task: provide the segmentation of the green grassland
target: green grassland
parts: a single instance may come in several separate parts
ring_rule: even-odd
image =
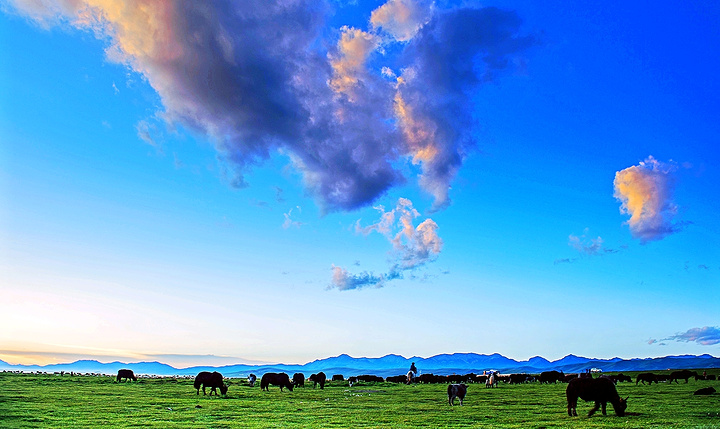
[[[446,393],[447,384],[409,385],[386,383],[359,383],[349,387],[346,382],[329,382],[323,390],[306,385],[289,392],[273,386],[269,392],[261,391],[257,384],[252,388],[242,379],[232,379],[227,396],[197,396],[191,379],[157,378],[142,378],[135,382],[116,383],[114,377],[0,373],[0,428],[30,427],[55,428],[88,427],[224,428],[281,427],[394,428],[441,427],[540,428],[720,428],[720,393],[709,396],[697,396],[692,393],[702,387],[713,386],[720,392],[720,382],[691,380],[687,383],[642,385],[619,383],[617,389],[622,397],[629,396],[628,416],[616,417],[609,403],[607,416],[598,413],[592,417],[586,417],[593,404],[580,401],[577,406],[580,417],[567,417],[564,383],[543,385],[536,383],[513,385],[502,384],[493,390],[479,384],[469,384],[464,406],[449,406]],[[720,370],[707,371],[719,375]]]

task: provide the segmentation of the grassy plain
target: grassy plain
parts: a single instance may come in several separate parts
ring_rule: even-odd
[[[720,381],[691,381],[687,384],[655,384],[650,386],[618,383],[620,396],[630,396],[627,417],[616,417],[609,403],[607,417],[599,413],[588,419],[587,413],[593,404],[580,401],[578,406],[579,418],[566,415],[565,384],[543,385],[536,383],[517,385],[501,384],[497,389],[487,389],[482,385],[469,385],[465,405],[452,407],[447,403],[446,385],[407,385],[388,383],[359,383],[349,388],[346,382],[331,382],[324,388],[300,387],[291,392],[274,387],[266,393],[257,386],[250,388],[244,380],[233,379],[227,397],[196,396],[192,379],[140,379],[136,382],[116,383],[112,377],[0,373],[0,428],[28,427],[51,428],[95,427],[142,428],[261,428],[284,427],[389,428],[447,427],[530,428],[720,428],[720,393],[711,396],[694,396],[693,392],[702,387],[713,386],[720,392]]]

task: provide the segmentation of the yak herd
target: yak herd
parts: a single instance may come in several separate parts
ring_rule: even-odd
[[[577,404],[578,398],[595,404],[588,414],[588,418],[600,409],[605,416],[607,403],[611,404],[617,416],[624,416],[627,408],[627,398],[620,398],[616,388],[617,382],[632,382],[631,377],[621,374],[593,378],[592,373],[571,374],[555,371],[545,371],[536,376],[527,374],[513,374],[503,375],[493,371],[486,374],[443,375],[423,374],[411,378],[405,375],[384,378],[373,375],[352,376],[347,379],[349,386],[359,382],[434,383],[447,383],[448,404],[453,406],[457,398],[462,407],[467,391],[467,383],[485,383],[486,387],[496,387],[499,380],[512,385],[531,382],[548,383],[567,382],[566,395],[568,416],[577,416]],[[636,385],[664,382],[670,383],[684,380],[686,384],[691,377],[697,380],[716,380],[716,376],[703,374],[688,370],[680,370],[667,375],[648,372],[637,374]],[[294,387],[304,387],[306,377],[301,373],[294,374],[292,379],[286,373],[266,373],[261,377],[260,386],[262,391],[269,391],[269,386],[275,386],[293,391]],[[198,396],[201,388],[205,396],[206,388],[210,388],[210,394],[218,395],[217,388],[222,395],[226,395],[229,387],[221,373],[204,371],[196,375],[193,385]],[[327,379],[326,373],[320,372],[307,378],[312,381],[314,388],[318,386],[323,390]],[[138,381],[131,369],[120,369],[117,375],[117,382],[132,380]],[[696,390],[695,395],[710,395],[717,392],[712,386]],[[248,384],[253,388],[257,377],[251,373],[248,377]],[[332,375],[332,381],[346,381],[341,374]]]

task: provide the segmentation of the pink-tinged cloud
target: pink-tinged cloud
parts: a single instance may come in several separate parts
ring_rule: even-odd
[[[643,242],[658,240],[680,229],[680,224],[674,221],[677,214],[677,206],[672,202],[674,183],[674,174],[678,167],[673,163],[663,163],[650,156],[645,160],[636,165],[617,172],[614,181],[614,195],[621,203],[620,211],[625,214],[629,214],[630,218],[627,223],[634,238],[638,238]]]
[[[433,4],[432,1],[422,0],[389,0],[388,2],[374,10],[371,15],[370,22],[373,28],[382,30],[396,40],[403,42],[407,41],[413,38],[420,28],[431,18]]]
[[[679,333],[661,340],[662,341],[666,341],[670,340],[684,342],[695,342],[702,345],[713,345],[720,344],[720,327],[708,326],[698,328],[692,328],[683,333]],[[654,340],[650,340],[649,345],[656,341]]]
[[[333,275],[330,287],[341,290],[356,289],[369,286],[382,287],[387,281],[402,278],[404,272],[415,269],[436,260],[442,250],[443,241],[437,232],[439,228],[436,222],[429,218],[424,220],[415,227],[415,219],[421,216],[409,199],[399,198],[395,208],[386,212],[383,206],[375,207],[381,216],[376,223],[363,227],[359,220],[355,225],[356,233],[366,235],[375,232],[382,234],[392,246],[390,253],[391,266],[387,273],[376,275],[372,273],[364,272],[358,275],[353,275],[343,268],[333,265]]]
[[[515,13],[492,8],[433,8],[427,0],[391,0],[373,12],[369,31],[345,27],[338,32],[325,29],[332,7],[324,0],[167,1],[145,0],[9,0],[16,9],[44,26],[63,25],[89,31],[107,43],[106,57],[142,75],[160,96],[163,111],[157,115],[171,126],[177,124],[209,137],[226,163],[229,182],[239,187],[247,186],[245,175],[276,152],[287,155],[324,211],[350,210],[369,205],[393,187],[405,182],[403,161],[409,159],[420,167],[420,186],[435,197],[436,210],[450,204],[449,189],[468,152],[477,144],[471,101],[479,87],[513,65],[513,58],[537,42],[532,37],[518,37],[520,21]],[[139,126],[139,138],[152,142],[144,124]],[[396,67],[402,81],[395,74],[388,66]]]

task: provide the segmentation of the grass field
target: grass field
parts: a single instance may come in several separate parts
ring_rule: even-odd
[[[251,389],[243,379],[233,379],[227,397],[197,396],[190,379],[140,379],[136,382],[118,383],[111,377],[0,373],[0,428],[30,427],[57,428],[81,427],[231,428],[268,427],[407,428],[423,427],[576,428],[720,428],[720,393],[709,396],[694,396],[693,392],[702,387],[713,386],[720,392],[720,381],[691,381],[687,384],[655,384],[651,386],[619,383],[617,389],[621,396],[629,396],[628,416],[616,417],[609,403],[607,417],[599,413],[590,418],[586,417],[593,403],[578,402],[578,412],[582,417],[568,417],[566,413],[565,384],[543,385],[536,383],[517,385],[501,384],[497,389],[486,389],[484,385],[469,385],[465,405],[452,407],[447,403],[446,385],[404,385],[388,383],[359,383],[349,388],[346,382],[330,382],[323,390],[300,386],[291,392],[273,387],[266,393],[257,386]]]

